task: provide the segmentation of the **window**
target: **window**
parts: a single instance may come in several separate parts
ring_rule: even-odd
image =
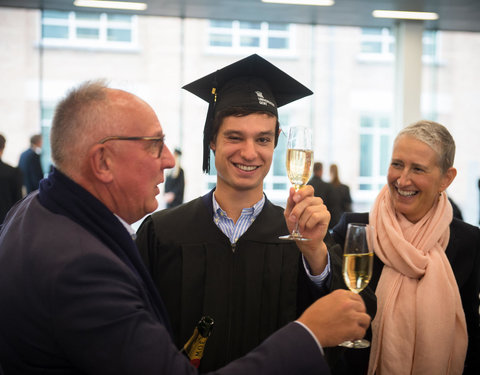
[[[42,43],[47,46],[76,47],[81,47],[118,48],[122,49],[136,47],[136,16],[121,14],[114,14],[82,12],[68,12],[47,10],[42,12]]]
[[[380,60],[393,61],[395,52],[395,37],[391,29],[385,28],[362,28],[360,54],[360,58],[366,60]],[[432,30],[426,30],[423,32],[422,43],[422,58],[423,62],[436,62],[439,60],[438,53],[439,33]]]
[[[41,162],[42,168],[45,173],[48,173],[52,165],[51,154],[50,138],[50,134],[51,126],[54,115],[55,103],[43,103],[41,110],[41,131],[43,143],[42,145]]]
[[[422,54],[422,58],[423,62],[428,63],[436,63],[440,61],[439,51],[440,51],[439,44],[440,46],[440,37],[441,33],[433,30],[424,30],[422,40],[423,47]]]
[[[389,118],[385,116],[373,116],[365,115],[360,117],[360,143],[359,190],[370,190],[377,191],[386,183],[386,176],[390,159],[390,150],[391,144],[390,137],[391,131]]]
[[[382,60],[393,61],[395,50],[395,38],[390,29],[388,28],[362,28],[361,38],[360,55],[361,59],[372,60]]]
[[[285,54],[293,51],[293,36],[294,28],[292,24],[279,23],[257,22],[231,21],[211,20],[209,25],[208,38],[208,46],[210,50],[218,51],[240,50],[246,53],[258,50],[267,51],[274,54]]]

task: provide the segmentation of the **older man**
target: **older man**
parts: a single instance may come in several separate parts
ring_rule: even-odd
[[[129,225],[157,208],[158,185],[164,180],[163,170],[174,166],[173,156],[163,142],[164,136],[160,123],[151,107],[139,98],[127,92],[108,88],[100,82],[88,82],[70,92],[58,105],[52,126],[51,141],[55,169],[40,185],[39,191],[30,195],[8,215],[0,233],[0,362],[7,374],[191,374],[197,372],[172,344],[168,319],[161,299],[143,265],[131,236],[133,232]],[[325,346],[336,344],[344,339],[362,336],[369,321],[362,300],[350,293],[343,291],[332,294],[313,305],[298,321],[287,326],[246,357],[224,368],[219,374],[272,373],[323,373],[327,371],[316,340]]]

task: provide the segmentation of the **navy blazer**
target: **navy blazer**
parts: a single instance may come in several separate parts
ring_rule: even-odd
[[[10,375],[49,374],[62,375],[97,374],[107,375],[138,374],[196,374],[196,370],[177,349],[163,323],[168,317],[157,318],[142,282],[127,265],[100,240],[81,226],[65,216],[53,213],[41,205],[36,192],[29,195],[8,214],[4,225],[0,230],[0,361],[5,373]],[[249,374],[329,374],[328,369],[316,342],[309,333],[297,323],[290,323],[271,336],[249,354],[219,370],[217,374],[233,375]]]
[[[461,300],[465,314],[468,334],[468,347],[467,356],[465,364],[464,374],[480,374],[480,332],[479,311],[480,303],[479,299],[480,287],[480,229],[455,218],[450,223],[450,238],[446,250],[446,255],[450,263],[459,288]],[[333,237],[335,241],[343,246],[348,223],[356,222],[359,223],[369,223],[369,213],[345,213],[338,224],[333,229]],[[373,273],[371,280],[367,288],[375,291],[384,265],[382,261],[375,255]]]

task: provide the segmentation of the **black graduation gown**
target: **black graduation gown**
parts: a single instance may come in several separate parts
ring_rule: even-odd
[[[233,247],[228,239],[213,222],[212,196],[212,193],[175,208],[156,212],[145,220],[138,232],[137,245],[167,308],[171,322],[175,344],[180,348],[188,339],[201,316],[208,315],[215,320],[214,331],[207,343],[200,369],[206,371],[214,370],[245,354],[262,342],[265,338],[288,322],[295,320],[304,309],[324,292],[312,284],[304,270],[300,253],[294,242],[279,240],[277,236],[289,233],[283,218],[283,209],[266,200],[263,210],[247,231]]]

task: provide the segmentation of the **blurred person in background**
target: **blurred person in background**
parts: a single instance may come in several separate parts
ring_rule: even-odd
[[[341,183],[339,176],[338,168],[337,164],[330,164],[330,182],[333,187],[334,193],[337,197],[338,204],[336,207],[338,208],[338,212],[332,213],[332,227],[337,223],[343,213],[352,211],[352,201],[349,186]]]
[[[313,168],[313,175],[307,184],[313,186],[314,190],[314,196],[319,197],[322,199],[327,208],[330,213],[331,217],[329,225],[329,230],[333,227],[335,223],[337,223],[340,217],[340,206],[339,197],[334,190],[334,186],[330,183],[323,180],[323,164],[320,162],[315,162]]]
[[[22,198],[22,176],[20,170],[7,164],[2,161],[2,158],[6,143],[6,138],[0,133],[0,225],[2,224],[7,213],[14,204]]]
[[[182,153],[180,149],[175,148],[174,152],[175,162],[175,167],[168,172],[165,180],[164,195],[164,199],[166,203],[166,207],[169,208],[177,206],[183,203],[185,183],[184,171],[181,165],[181,157]]]
[[[42,149],[42,143],[43,143],[41,134],[35,134],[30,139],[30,147],[22,153],[20,157],[18,166],[22,172],[23,180],[23,184],[26,190],[27,194],[33,191],[38,189],[40,180],[43,178],[44,174],[42,169],[40,157]]]

